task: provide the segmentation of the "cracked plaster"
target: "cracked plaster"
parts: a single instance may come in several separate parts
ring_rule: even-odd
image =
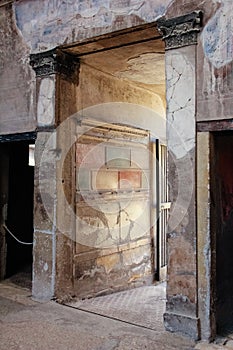
[[[167,54],[166,61],[167,76],[170,77],[167,83],[167,94],[168,116],[168,121],[169,125],[168,132],[169,147],[175,155],[177,159],[184,157],[187,153],[193,149],[195,145],[195,120],[194,116],[195,112],[195,106],[194,102],[195,92],[195,77],[194,60],[191,56],[187,57],[185,53],[179,52],[172,53]]]
[[[59,45],[76,41],[102,34],[110,31],[119,29],[145,22],[145,23],[154,21],[161,16],[165,14],[167,9],[172,8],[174,1],[169,0],[163,1],[157,0],[155,5],[153,1],[131,0],[123,0],[119,1],[113,0],[91,0],[87,1],[65,0],[54,0],[50,1],[42,0],[23,0],[16,2],[14,6],[17,26],[27,44],[34,52],[47,50]],[[232,41],[233,23],[230,15],[233,9],[233,4],[231,0],[215,0],[214,4],[220,5],[214,16],[208,21],[202,32],[201,37],[203,47],[206,56],[215,67],[219,68],[232,61]],[[133,24],[134,21],[140,21],[137,23]],[[129,16],[133,16],[130,21]],[[200,6],[197,2],[197,7]]]
[[[54,109],[55,87],[55,80],[52,78],[44,78],[41,82],[39,90],[38,102],[37,107],[37,112],[38,124],[39,126],[43,125],[50,125],[53,123],[54,119]]]

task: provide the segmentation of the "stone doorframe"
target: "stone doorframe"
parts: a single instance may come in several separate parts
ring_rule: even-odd
[[[7,220],[9,204],[8,202],[9,200],[8,196],[9,188],[8,189],[9,183],[9,159],[6,163],[1,164],[2,167],[1,172],[5,173],[5,179],[4,184],[0,190],[0,206],[1,210],[0,215],[0,281],[4,279],[6,275],[7,256],[6,237],[6,231],[4,227],[6,223],[5,221]],[[0,145],[13,144],[22,141],[26,141],[34,143],[36,139],[36,132],[26,132],[24,133],[14,134],[0,135]]]
[[[198,37],[202,24],[202,14],[199,10],[187,15],[171,19],[162,18],[155,24],[148,25],[158,27],[165,41],[166,49],[166,84],[168,139],[168,143],[170,162],[169,166],[170,182],[172,186],[170,194],[173,205],[169,222],[168,243],[168,271],[166,312],[164,316],[165,325],[168,330],[182,332],[196,339],[200,338],[209,339],[211,335],[209,281],[207,270],[205,236],[200,235],[202,225],[199,220],[200,216],[200,205],[196,214],[196,206],[201,192],[196,193],[196,184],[200,187],[199,178],[196,183],[196,170],[201,158],[196,161],[196,156],[201,156],[196,140],[196,97],[197,47]],[[62,200],[59,196],[59,188],[65,184],[69,201],[73,206],[75,192],[73,158],[75,153],[71,153],[67,162],[69,170],[65,179],[59,169],[59,155],[62,147],[68,141],[62,134],[58,145],[56,138],[49,151],[56,154],[55,161],[48,160],[47,170],[40,174],[42,181],[39,189],[38,178],[40,170],[40,159],[47,141],[58,125],[68,117],[76,112],[76,87],[78,83],[79,61],[74,57],[58,48],[52,51],[31,55],[31,63],[37,75],[37,106],[38,132],[36,144],[35,189],[35,234],[33,280],[33,296],[37,299],[47,299],[72,292],[72,259],[73,253],[72,234],[75,223],[69,221],[69,215],[64,213]],[[56,229],[58,221],[65,222],[66,236]],[[43,205],[42,196],[49,198],[49,216]],[[129,32],[136,31],[137,27],[126,30]],[[99,38],[94,38],[88,42],[95,42]],[[48,88],[51,92],[48,99],[47,95]],[[179,222],[176,221],[182,212]],[[49,217],[55,218],[52,223]],[[47,112],[46,119],[43,111]],[[111,38],[111,34],[106,35]]]
[[[73,142],[69,139],[76,136],[71,131],[69,137],[61,132],[58,138],[56,131],[59,125],[77,112],[76,97],[76,90],[79,78],[79,58],[69,52],[69,48],[76,44],[56,48],[52,50],[30,55],[30,63],[36,74],[36,86],[37,130],[37,138],[35,146],[35,187],[34,220],[33,281],[32,295],[34,299],[43,300],[49,300],[55,296],[60,297],[73,294],[73,263],[75,222],[72,217],[72,213],[64,212],[65,201],[69,202],[71,208],[75,209],[75,151],[71,150],[66,158],[66,174],[62,173],[60,158],[63,151]],[[94,43],[103,41],[103,50],[107,49],[105,46],[107,38],[111,49],[122,45],[135,44],[149,40],[161,39],[161,35],[158,31],[156,23],[150,23],[93,38],[80,43],[81,54],[97,50]],[[132,41],[126,44],[126,36],[131,33],[135,34]],[[66,198],[61,195],[64,187]],[[62,227],[63,233],[59,231],[57,227]],[[143,40],[139,33],[143,31]],[[72,124],[67,126],[72,130]]]
[[[201,338],[208,340],[214,339],[216,335],[216,324],[214,307],[215,283],[215,279],[216,275],[214,259],[214,251],[212,246],[213,242],[213,237],[211,237],[211,220],[210,191],[211,193],[210,182],[211,171],[210,166],[212,154],[211,150],[212,138],[210,132],[200,132],[200,124],[197,124],[197,219],[197,233],[198,257],[197,255],[198,267],[198,308],[199,315],[201,322]]]
[[[201,335],[203,339],[211,340],[216,337],[216,250],[216,219],[214,216],[214,211],[213,194],[211,196],[213,176],[213,169],[212,165],[215,163],[214,152],[214,133],[233,130],[233,122],[230,118],[229,120],[210,121],[197,123],[197,209],[198,220],[197,224],[198,240],[198,266],[199,276],[198,281],[199,301],[198,306],[199,316],[202,321]]]

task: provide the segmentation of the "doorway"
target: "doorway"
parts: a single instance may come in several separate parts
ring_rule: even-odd
[[[34,169],[28,155],[32,153],[33,146],[29,146],[35,141],[27,140],[21,141],[5,142],[0,144],[0,157],[1,167],[0,171],[1,223],[0,229],[1,235],[1,279],[10,279],[13,283],[21,285],[24,287],[31,287],[32,271],[33,223],[33,205],[34,183]]]
[[[233,147],[233,132],[222,132],[214,134],[214,148],[215,162],[212,171],[212,184],[213,204],[212,223],[214,230],[216,233],[216,319],[217,333],[221,335],[225,335],[233,332],[233,275],[232,271],[233,261],[233,185],[233,155],[232,151]]]
[[[78,146],[76,148],[76,210],[77,218],[73,265],[75,291],[79,297],[95,296],[152,283],[166,279],[166,224],[169,208],[167,204],[167,184],[162,178],[166,173],[166,118],[164,45],[159,34],[155,35],[156,25],[152,24],[125,31],[113,32],[110,37],[103,36],[71,47],[63,46],[62,50],[79,58],[79,83],[77,89]],[[87,129],[87,133],[78,128],[83,125]]]

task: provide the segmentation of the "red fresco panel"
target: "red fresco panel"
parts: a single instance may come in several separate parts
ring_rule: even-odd
[[[141,188],[141,171],[120,171],[119,174],[119,185],[120,189]]]

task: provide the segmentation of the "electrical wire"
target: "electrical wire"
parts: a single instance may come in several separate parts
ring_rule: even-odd
[[[18,243],[25,245],[31,245],[34,243],[32,242],[24,242],[18,239],[8,228],[5,224],[3,224],[3,228],[15,239]]]

